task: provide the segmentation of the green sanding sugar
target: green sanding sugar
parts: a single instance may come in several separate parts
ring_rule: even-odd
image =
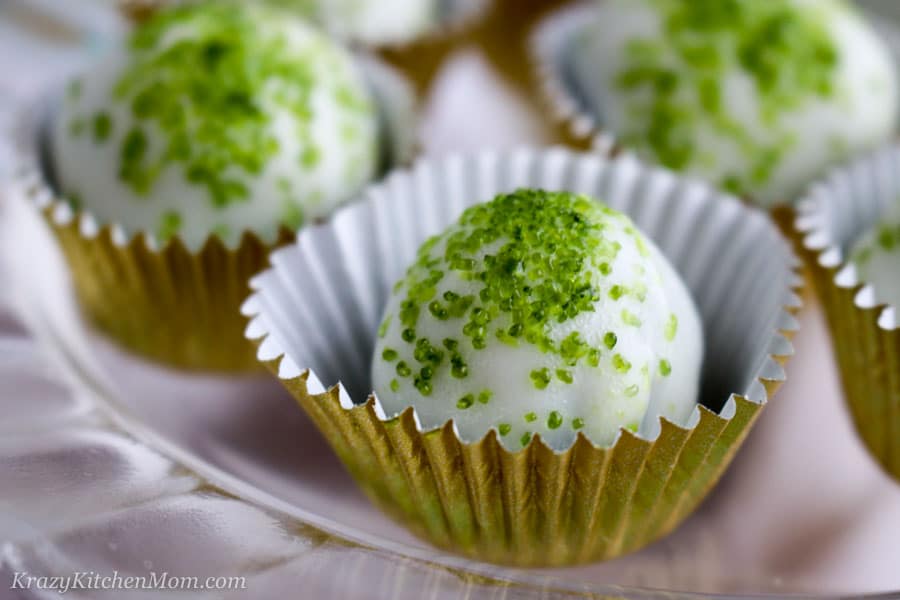
[[[176,211],[167,211],[161,215],[157,230],[157,234],[159,241],[164,243],[168,241],[180,232],[182,225],[182,216]]]
[[[529,443],[537,433],[544,439],[564,439],[583,429],[593,435],[605,426],[614,429],[643,418],[654,381],[677,380],[682,364],[669,362],[671,348],[662,348],[677,335],[677,323],[658,253],[626,216],[589,197],[571,193],[520,189],[466,209],[455,223],[423,243],[389,299],[372,362],[374,387],[389,412],[413,405],[424,423],[441,423],[454,418],[458,427],[478,440],[492,426],[508,444]]]
[[[760,123],[777,131],[782,113],[799,107],[812,98],[829,98],[834,93],[833,82],[840,57],[821,16],[808,6],[791,0],[643,0],[661,14],[662,37],[634,38],[627,43],[625,63],[614,80],[619,91],[628,97],[630,117],[623,139],[627,144],[649,150],[659,163],[679,171],[704,160],[695,144],[697,127],[710,126],[733,143],[751,163],[747,173],[729,173],[718,183],[728,190],[740,194],[767,182],[795,140],[787,133],[780,134],[776,145],[757,142],[749,126],[732,118],[723,97],[722,83],[728,71],[739,70],[748,76],[760,100]]]
[[[415,347],[415,359],[430,369],[418,373],[418,382],[424,386],[446,362],[455,378],[465,379],[469,368],[459,350],[461,343],[482,351],[493,339],[508,345],[532,344],[544,352],[560,356],[571,367],[583,362],[599,366],[600,349],[590,347],[576,331],[557,344],[550,336],[552,326],[592,311],[604,290],[595,282],[595,272],[608,277],[622,244],[603,235],[608,220],[625,221],[623,217],[589,198],[571,194],[536,191],[520,191],[468,209],[452,232],[431,238],[422,246],[401,287],[407,290],[398,315],[404,326],[402,339]],[[437,341],[419,336],[417,329],[424,313],[440,321],[460,320],[459,337]],[[480,290],[477,296],[448,290],[438,295],[438,287],[449,269],[465,281],[479,282]],[[536,390],[546,389],[554,378],[571,384],[572,374],[564,369],[552,371],[546,367],[533,369],[529,376]],[[621,316],[625,324],[640,328],[641,322],[636,316],[624,309]],[[607,349],[615,346],[616,334],[610,331],[604,339]],[[443,242],[443,255],[435,257],[432,251]],[[641,237],[632,226],[625,229],[637,240]],[[503,328],[493,325],[502,314]],[[485,254],[483,249],[496,246],[496,251]]]
[[[277,24],[284,15],[244,3],[197,2],[165,9],[134,31],[129,42],[129,65],[115,84],[114,93],[118,102],[128,103],[133,120],[120,141],[118,175],[137,195],[148,196],[165,168],[178,164],[186,180],[205,189],[213,206],[220,208],[249,200],[249,181],[261,175],[281,149],[273,127],[274,114],[279,110],[291,114],[298,143],[297,169],[313,169],[322,161],[321,150],[313,141],[312,125],[315,111],[311,101],[321,66],[338,64],[337,50],[315,37],[302,48],[295,47]],[[370,111],[369,100],[342,84],[332,91],[336,105],[345,111]],[[91,116],[92,136],[97,143],[111,143],[114,124],[106,112]],[[298,198],[288,193],[280,220],[295,229],[304,221]],[[69,99],[80,97],[80,82],[69,88]],[[150,136],[162,135],[161,143],[149,144]]]
[[[112,130],[112,121],[110,115],[105,112],[99,112],[94,116],[92,124],[93,126],[93,134],[95,142],[103,142],[108,139]]]

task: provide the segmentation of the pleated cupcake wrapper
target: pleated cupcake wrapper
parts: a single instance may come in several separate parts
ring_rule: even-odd
[[[51,103],[25,118],[19,135],[21,163],[14,182],[41,212],[59,242],[70,266],[74,288],[85,316],[100,330],[126,349],[157,362],[180,369],[240,373],[262,371],[253,347],[242,334],[246,325],[239,308],[250,292],[249,279],[267,267],[270,251],[294,239],[294,234],[283,227],[272,240],[247,230],[235,248],[227,246],[219,237],[212,234],[201,248],[189,248],[178,235],[162,246],[149,231],[130,235],[117,223],[100,223],[88,210],[73,210],[65,200],[57,196],[49,176],[48,147],[45,137]],[[382,127],[383,172],[410,159],[413,141],[411,137],[413,100],[407,83],[391,69],[370,57],[360,56],[360,64],[378,100]]]
[[[575,60],[577,41],[595,25],[597,20],[597,1],[583,0],[557,11],[545,19],[535,28],[530,41],[530,59],[544,103],[552,116],[567,129],[570,136],[603,156],[611,156],[622,151],[615,136],[603,127],[595,107],[602,105],[602,100],[593,81],[594,74],[585,71],[585,65]]]
[[[895,309],[880,303],[871,285],[860,280],[855,267],[847,263],[848,254],[856,240],[877,223],[886,210],[900,198],[900,147],[893,146],[861,159],[851,166],[833,171],[827,178],[811,187],[809,193],[799,204],[796,231],[803,241],[803,254],[829,326],[847,403],[858,433],[871,453],[888,473],[900,481],[900,331],[897,327]]]
[[[301,232],[296,243],[272,254],[273,267],[250,282],[255,291],[242,308],[250,320],[246,335],[258,344],[258,358],[281,379],[373,502],[413,532],[437,546],[481,560],[519,566],[567,565],[609,558],[638,549],[672,530],[694,509],[728,465],[767,400],[784,380],[782,364],[792,352],[789,339],[797,325],[792,313],[799,309],[797,263],[789,246],[764,215],[697,183],[686,182],[665,171],[649,170],[629,158],[612,161],[557,149],[453,157],[437,162],[423,162],[368,189],[361,201],[338,212],[330,223]],[[704,399],[717,410],[697,408],[686,425],[659,420],[659,430],[645,440],[623,429],[611,447],[597,447],[581,435],[569,449],[551,449],[537,435],[523,451],[507,451],[493,431],[474,443],[461,440],[453,423],[422,423],[412,407],[398,415],[386,414],[370,387],[367,375],[376,332],[393,283],[402,275],[422,241],[454,222],[466,207],[523,186],[588,193],[629,214],[672,261],[694,293],[706,327],[707,357],[704,369]]]

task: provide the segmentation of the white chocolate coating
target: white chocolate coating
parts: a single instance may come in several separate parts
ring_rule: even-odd
[[[875,147],[894,135],[898,110],[897,68],[884,42],[850,5],[838,0],[739,0],[748,14],[763,7],[781,6],[788,18],[772,20],[768,25],[785,28],[783,49],[775,49],[771,34],[760,35],[747,44],[748,32],[741,30],[735,15],[722,15],[726,28],[698,36],[679,38],[667,32],[666,10],[687,4],[662,0],[604,0],[598,3],[599,17],[593,30],[582,40],[574,59],[579,70],[589,74],[596,87],[591,93],[601,104],[595,108],[604,128],[611,131],[640,156],[748,196],[762,206],[792,202],[804,186],[834,164]],[[679,108],[665,118],[667,128],[686,140],[684,147],[690,147],[690,158],[659,150],[660,133],[653,134],[651,120],[663,112],[649,107],[670,85],[657,78],[656,83],[623,88],[622,75],[640,65],[667,70],[678,84],[666,103]],[[835,61],[824,80],[803,88],[800,82],[814,70],[806,63],[813,59],[803,54],[811,45],[796,32],[804,22],[809,31],[819,32],[830,45]],[[678,50],[690,44],[699,47],[693,67]],[[636,60],[635,43],[648,47],[659,56]],[[755,79],[762,74],[779,82],[774,95]],[[704,104],[701,85],[707,85],[708,101],[721,107],[711,112]],[[827,93],[818,93],[820,84],[828,88]],[[713,83],[699,83],[708,75]]]
[[[373,386],[387,414],[393,415],[413,405],[424,428],[436,428],[452,418],[463,441],[477,441],[493,427],[508,450],[519,450],[537,433],[554,449],[568,448],[580,430],[596,445],[611,444],[622,427],[646,435],[655,435],[659,416],[684,425],[696,405],[703,350],[701,323],[691,297],[680,278],[652,242],[636,231],[628,218],[586,198],[591,208],[582,211],[584,218],[599,226],[593,233],[599,248],[582,254],[586,266],[577,276],[549,275],[529,276],[536,264],[519,262],[517,293],[536,302],[541,282],[562,287],[585,276],[595,297],[589,307],[561,322],[553,316],[544,325],[549,347],[527,341],[527,332],[515,339],[497,337],[517,323],[517,317],[482,297],[485,283],[451,267],[447,259],[450,239],[477,230],[476,224],[456,224],[439,236],[396,288],[387,305],[372,364]],[[444,274],[419,304],[414,343],[403,336],[411,321],[404,321],[405,302],[419,292],[418,282],[436,270]],[[432,310],[431,301],[451,308],[448,292],[473,300],[461,315],[442,319]],[[500,256],[511,238],[502,236],[474,251],[475,270],[486,268],[486,256]],[[474,329],[466,329],[479,308],[495,315],[485,327],[483,348],[479,350]],[[441,357],[438,366],[428,362],[427,352],[417,357],[423,338]],[[427,396],[417,385],[422,368],[434,366]],[[583,350],[566,350],[565,341],[576,333]],[[464,376],[455,373],[454,352],[467,369]],[[555,252],[550,261],[566,262],[571,256]],[[547,251],[537,244],[524,254]],[[532,221],[526,205],[523,222]],[[535,380],[543,371],[548,378]]]
[[[147,230],[163,240],[177,233],[190,248],[198,248],[214,233],[233,246],[248,229],[271,241],[281,225],[296,229],[301,223],[328,215],[337,205],[349,199],[375,175],[378,157],[378,116],[368,90],[348,53],[299,19],[258,6],[209,7],[198,5],[175,9],[182,12],[159,26],[151,47],[131,47],[114,49],[103,62],[72,84],[54,119],[51,147],[59,187],[103,223],[120,223],[130,234]],[[143,143],[135,174],[124,176],[129,135],[139,130]],[[137,115],[139,95],[153,93],[152,82],[162,82],[164,92],[150,103],[149,115]],[[214,193],[213,176],[243,188],[244,194]],[[190,158],[171,155],[177,135],[183,135]],[[234,96],[234,113],[223,112],[222,103],[229,100],[219,86]],[[191,176],[193,164],[207,165],[211,174]],[[246,168],[239,161],[259,159],[258,168]],[[231,11],[230,21],[207,11]],[[202,64],[203,52],[209,53],[209,65]],[[135,36],[148,35],[149,29],[139,29]],[[171,126],[173,118],[184,119],[179,126]],[[164,102],[176,97],[180,104]]]

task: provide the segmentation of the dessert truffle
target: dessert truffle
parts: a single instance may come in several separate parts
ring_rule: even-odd
[[[895,307],[900,307],[900,248],[900,219],[895,216],[886,218],[865,234],[855,243],[851,252],[851,261],[856,267],[860,281],[872,285],[877,301]]]
[[[898,105],[896,69],[886,45],[853,7],[840,0],[606,0],[598,2],[596,23],[583,36],[578,54],[582,69],[599,72],[593,92],[602,126],[616,135],[624,146],[664,166],[702,177],[731,192],[749,196],[762,205],[792,201],[801,188],[830,165],[889,139],[895,129]]]
[[[177,235],[190,247],[197,248],[213,233],[228,243],[235,243],[246,230],[271,241],[281,225],[296,229],[305,221],[325,216],[373,177],[378,163],[378,115],[366,84],[349,54],[303,21],[270,7],[251,3],[227,4],[200,2],[164,9],[135,31],[124,48],[69,85],[52,126],[51,151],[58,187],[77,206],[93,214],[100,222],[121,224],[127,232],[149,231],[162,241]]]
[[[397,283],[385,309],[372,362],[373,387],[387,415],[413,406],[423,427],[432,428],[454,420],[462,441],[475,441],[494,428],[507,449],[522,449],[538,433],[553,449],[567,448],[581,431],[597,446],[612,443],[620,428],[651,435],[661,415],[683,425],[696,405],[703,346],[699,316],[687,289],[667,260],[626,216],[586,196],[523,189],[467,209],[455,224],[423,244],[404,278]]]

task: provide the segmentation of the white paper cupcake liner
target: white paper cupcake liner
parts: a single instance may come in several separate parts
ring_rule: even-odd
[[[693,508],[724,470],[758,413],[785,376],[781,363],[793,352],[788,338],[798,325],[791,313],[799,308],[797,262],[789,246],[764,215],[699,183],[687,182],[665,171],[648,169],[630,158],[611,161],[558,149],[479,154],[421,163],[368,189],[360,201],[338,212],[330,223],[302,231],[295,244],[272,253],[272,268],[251,280],[254,293],[242,307],[250,321],[245,335],[258,343],[258,359],[270,366],[313,418],[350,471],[376,504],[434,544],[486,560],[520,565],[565,564],[615,556],[651,541],[677,525]],[[588,194],[631,216],[642,231],[654,239],[690,287],[704,321],[707,357],[703,369],[702,398],[706,407],[697,407],[685,429],[660,418],[658,429],[646,440],[623,430],[609,448],[596,447],[580,434],[573,447],[554,451],[538,440],[516,454],[504,450],[492,433],[476,443],[461,444],[452,423],[422,423],[412,408],[399,415],[387,414],[370,392],[369,365],[381,314],[394,282],[402,276],[421,242],[454,222],[466,207],[524,186]],[[552,483],[581,475],[580,470],[621,463],[590,483]],[[565,507],[582,507],[589,522],[604,513],[602,522],[575,523]],[[551,556],[534,546],[542,539],[560,548]],[[477,467],[460,472],[454,456]],[[600,491],[609,487],[624,490],[622,497]],[[560,523],[558,531],[544,531],[548,522]],[[514,488],[495,489],[500,480]],[[527,473],[546,472],[535,481]]]
[[[900,201],[900,147],[893,146],[869,155],[846,167],[835,170],[826,178],[812,186],[797,208],[796,228],[810,273],[828,320],[848,406],[861,438],[884,469],[900,481],[900,330],[898,326],[896,308],[882,303],[871,283],[861,280],[855,266],[848,262],[848,254],[859,237],[876,225],[892,205]]]
[[[578,40],[590,30],[597,18],[596,2],[581,0],[569,7],[563,8],[540,23],[532,35],[530,59],[537,74],[537,80],[545,100],[555,119],[567,126],[571,135],[580,140],[589,140],[593,150],[606,157],[618,148],[616,138],[610,131],[604,129],[601,117],[595,107],[602,106],[603,96],[586,63],[576,60]]]

